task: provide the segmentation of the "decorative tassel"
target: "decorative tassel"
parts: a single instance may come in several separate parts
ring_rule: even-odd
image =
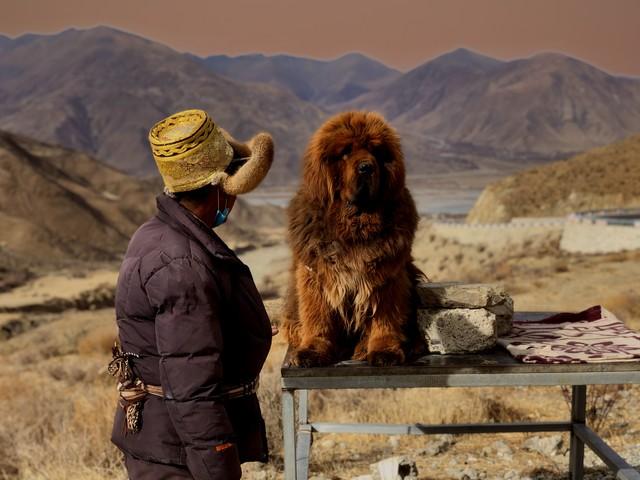
[[[141,412],[142,402],[129,403],[125,408],[126,425],[127,431],[133,433],[137,433],[140,431],[141,421],[140,414]]]

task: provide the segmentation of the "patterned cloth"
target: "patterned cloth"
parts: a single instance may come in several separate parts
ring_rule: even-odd
[[[636,361],[640,361],[640,332],[630,330],[610,312],[598,305],[579,313],[561,313],[539,321],[514,321],[513,328],[509,335],[499,338],[498,343],[506,348],[516,359],[528,363],[594,363]]]

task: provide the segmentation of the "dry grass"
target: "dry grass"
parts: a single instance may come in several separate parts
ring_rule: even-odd
[[[120,456],[116,449],[108,441],[114,405],[113,387],[98,378],[78,378],[77,373],[72,371],[60,378],[47,372],[31,372],[21,372],[17,378],[10,376],[0,376],[0,416],[3,420],[0,429],[0,458],[3,458],[5,476],[18,479],[35,479],[60,480],[72,478],[93,479],[115,479],[124,478]]]
[[[77,352],[84,355],[101,354],[109,354],[116,338],[117,334],[117,330],[114,323],[110,325],[103,325],[87,333],[78,339],[77,344]]]
[[[602,303],[604,307],[608,309],[621,319],[631,328],[640,329],[640,291],[636,290],[627,290],[629,291],[618,292],[610,295],[604,299]]]
[[[52,315],[38,327],[4,342],[0,351],[0,447],[0,478],[61,480],[73,478],[93,480],[112,479],[124,479],[121,459],[117,449],[108,442],[115,403],[113,382],[103,373],[108,357],[105,353],[108,337],[113,338],[114,327],[112,309],[92,312],[70,312],[60,315]]]

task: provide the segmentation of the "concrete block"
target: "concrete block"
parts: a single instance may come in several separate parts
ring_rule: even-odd
[[[483,308],[468,309],[460,308],[452,308],[448,309],[424,309],[418,310],[418,325],[427,342],[430,351],[444,354],[477,352],[489,349],[495,346],[497,341],[497,320],[496,315]]]
[[[503,304],[509,297],[501,286],[489,284],[466,284],[454,282],[442,283],[429,283],[423,282],[418,285],[417,290],[419,301],[419,307],[424,308],[481,308]]]
[[[497,305],[490,306],[486,307],[487,310],[496,315],[497,325],[497,333],[498,337],[508,334],[512,328],[514,309],[513,301],[511,297],[507,296],[503,302]]]

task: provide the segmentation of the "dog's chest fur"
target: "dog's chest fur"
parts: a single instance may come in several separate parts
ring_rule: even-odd
[[[348,331],[359,331],[375,313],[377,309],[377,304],[372,293],[377,285],[374,276],[369,273],[367,264],[357,253],[356,249],[348,249],[337,258],[334,264],[327,265],[323,275],[322,290],[326,301],[339,315]]]
[[[381,217],[379,212],[371,214],[354,215],[349,211],[336,225],[336,234],[343,248],[332,263],[325,264],[322,289],[326,301],[338,314],[342,320],[347,331],[360,331],[366,324],[368,319],[374,316],[378,307],[377,301],[373,293],[379,282],[379,278],[363,256],[363,252],[361,247],[363,243],[370,245],[374,242],[382,240],[383,235]]]

